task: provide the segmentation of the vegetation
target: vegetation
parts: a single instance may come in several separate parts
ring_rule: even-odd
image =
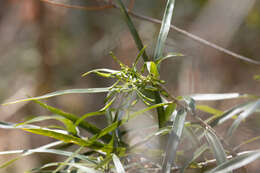
[[[4,168],[26,156],[38,153],[47,153],[65,156],[66,160],[45,164],[28,172],[114,172],[122,173],[127,172],[185,172],[189,170],[200,171],[209,173],[222,172],[230,172],[242,168],[246,165],[260,158],[260,149],[247,151],[237,152],[241,146],[259,139],[259,136],[248,140],[235,147],[230,146],[229,142],[241,122],[254,113],[259,114],[260,104],[260,97],[247,94],[232,93],[220,94],[195,94],[187,96],[174,96],[165,86],[166,81],[160,80],[160,70],[161,62],[184,56],[180,53],[172,52],[164,55],[164,46],[170,29],[175,0],[168,0],[166,6],[161,26],[153,56],[149,56],[133,23],[130,16],[131,12],[126,9],[122,0],[117,0],[115,4],[110,2],[109,7],[119,8],[124,19],[140,52],[131,66],[127,66],[115,55],[111,51],[111,56],[120,68],[116,69],[101,68],[92,70],[83,74],[84,77],[92,73],[104,78],[110,78],[114,82],[110,87],[62,90],[36,97],[32,97],[2,104],[5,105],[28,101],[32,101],[49,111],[52,115],[34,117],[24,122],[18,123],[0,122],[0,128],[13,129],[19,129],[32,133],[53,138],[57,141],[33,149],[25,150],[3,151],[0,155],[14,154],[20,155],[4,163],[0,167]],[[66,94],[83,94],[106,93],[104,100],[105,106],[94,112],[90,112],[80,117],[44,103],[41,100]],[[146,137],[134,144],[129,144],[126,136],[133,131],[124,130],[124,126],[142,116],[150,116],[155,109],[158,122],[156,127],[147,127],[132,130],[144,131],[148,133]],[[199,101],[210,101],[247,98],[243,103],[224,111],[218,110],[206,105],[195,104]],[[103,116],[107,123],[106,127],[102,129],[88,122],[88,118],[94,116]],[[220,126],[229,119],[235,119],[223,137],[216,132],[214,128]],[[34,124],[47,120],[57,120],[65,126],[40,126]],[[156,148],[147,146],[154,138],[166,140]],[[199,117],[201,112],[212,114],[210,118],[204,120]],[[237,58],[247,61],[249,58],[234,55]],[[252,60],[248,61],[257,64],[260,62]],[[86,132],[91,133],[90,137],[85,136]],[[258,80],[259,76],[257,74],[254,79]],[[78,149],[71,151],[76,145]],[[180,147],[185,143],[185,147]]]

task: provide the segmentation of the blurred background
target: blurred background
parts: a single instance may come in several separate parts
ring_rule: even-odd
[[[95,11],[88,11],[58,7],[36,0],[0,0],[0,103],[30,96],[35,96],[58,90],[76,88],[105,87],[110,86],[111,81],[100,78],[94,75],[90,75],[86,78],[80,77],[83,73],[95,68],[119,68],[109,55],[110,50],[123,62],[130,65],[135,58],[138,51],[118,9],[107,9]],[[201,44],[171,29],[164,52],[179,52],[186,56],[163,62],[161,70],[161,78],[167,82],[167,86],[173,95],[188,95],[194,93],[218,93],[235,92],[259,95],[260,83],[254,80],[253,76],[260,73],[259,66],[237,59]],[[176,0],[175,12],[172,23],[177,26],[205,39],[240,54],[251,58],[260,61],[260,0]],[[47,101],[52,105],[79,115],[99,109],[103,106],[104,94],[86,95],[75,94],[53,98]],[[0,151],[33,148],[48,143],[51,139],[15,130],[6,130],[0,129]],[[46,112],[33,103],[26,102],[0,108],[0,121],[19,122],[30,116],[46,114]],[[131,0],[125,1],[135,12],[152,18],[161,19],[166,2],[165,0]],[[159,30],[160,25],[138,19],[132,18],[147,49],[149,56],[153,56],[153,50]],[[247,121],[241,124],[233,145],[237,145],[242,141],[260,135],[260,116],[251,116]],[[25,158],[5,170],[0,171],[15,173],[24,171],[55,159],[48,156],[39,154]],[[102,6],[107,2],[100,0],[56,0],[55,2],[84,6]],[[236,99],[231,101],[208,103],[213,107],[224,110],[239,103]],[[248,172],[256,172],[260,171],[256,162],[247,166]],[[105,125],[103,117],[93,118],[92,122],[101,127]],[[258,149],[260,145],[257,141],[241,149]],[[4,157],[0,156],[0,163],[12,157]],[[226,132],[222,129],[217,129],[220,134]],[[207,118],[207,114],[201,114],[201,118]],[[228,127],[232,121],[224,124],[224,127]]]

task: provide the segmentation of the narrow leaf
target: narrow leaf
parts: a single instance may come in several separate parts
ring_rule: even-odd
[[[109,87],[105,88],[96,88],[80,89],[75,89],[63,90],[50,93],[46,94],[41,96],[28,98],[14,101],[2,104],[3,105],[5,105],[17,103],[27,101],[37,100],[50,98],[51,97],[60,96],[58,95],[72,94],[89,93],[98,93],[109,92],[111,88]]]
[[[185,110],[182,109],[178,111],[176,116],[174,120],[172,132],[170,133],[170,137],[169,137],[166,149],[166,155],[163,162],[162,172],[166,173],[170,173],[172,165],[173,165],[176,154],[177,148],[181,138],[184,125],[187,113]]]
[[[163,48],[165,44],[165,42],[167,38],[171,23],[171,18],[172,20],[174,6],[175,0],[168,0],[166,6],[166,7],[163,18],[160,31],[157,42],[154,55],[154,60],[156,60],[160,58],[161,57],[163,52]]]
[[[212,101],[219,100],[232,99],[244,97],[248,96],[246,95],[242,95],[238,93],[225,93],[221,94],[194,94],[189,96],[192,97],[194,100],[199,101]]]
[[[133,38],[134,38],[136,45],[139,50],[139,51],[143,51],[142,50],[144,47],[139,35],[130,17],[129,16],[127,11],[122,1],[123,0],[117,0],[117,2],[120,8],[120,10],[124,18],[125,22],[126,22],[131,33]],[[142,56],[144,61],[148,61],[149,60],[148,56],[147,56],[145,51],[144,51]]]
[[[48,120],[54,119],[59,121],[63,123],[66,127],[67,131],[74,135],[76,135],[78,132],[75,125],[74,125],[72,121],[66,118],[59,116],[38,116],[40,117],[36,117],[22,123],[17,124],[17,126],[19,126],[32,123],[39,122],[43,121]]]
[[[244,103],[234,107],[226,111],[221,115],[218,116],[215,120],[210,123],[210,124],[213,128],[215,126],[223,123],[229,119],[245,110],[253,104],[253,102],[248,102],[250,103]]]
[[[185,56],[183,54],[179,53],[168,53],[166,56],[162,57],[161,57],[154,62],[157,64],[159,64],[163,61],[167,59],[172,58],[183,56]]]
[[[146,63],[146,64],[148,71],[154,78],[159,79],[159,73],[157,67],[157,66],[154,62],[150,61],[149,61],[147,62]]]
[[[95,69],[90,71],[83,74],[82,77],[84,77],[91,73],[95,73],[101,76],[106,77],[110,77],[115,74],[119,73],[120,71],[109,69],[101,68],[103,69]]]
[[[215,133],[209,130],[207,131],[206,132],[205,136],[208,142],[215,157],[218,165],[227,161],[226,154],[222,145],[218,138],[215,134]]]
[[[226,173],[233,170],[237,169],[246,165],[258,159],[260,159],[260,150],[254,150],[256,151],[251,151],[244,153],[240,154],[234,158],[223,163],[214,168],[209,171],[205,172],[208,173]]]
[[[230,137],[234,132],[237,128],[239,126],[240,122],[246,118],[251,114],[258,108],[260,107],[260,99],[258,100],[244,111],[244,112],[241,113],[238,117],[233,123],[231,127],[229,129],[227,133],[227,136]]]
[[[125,173],[124,167],[123,166],[118,157],[114,154],[113,154],[112,158],[116,169],[117,173]]]
[[[57,114],[70,120],[73,122],[75,122],[79,121],[79,117],[73,114],[65,112],[61,110],[54,107],[48,105],[39,101],[34,101],[37,103],[41,106],[45,108],[51,112],[55,114]],[[82,128],[93,134],[96,134],[100,132],[102,130],[95,126],[85,121],[80,121],[78,125]],[[102,138],[105,142],[109,142],[111,138],[111,135],[107,134]]]

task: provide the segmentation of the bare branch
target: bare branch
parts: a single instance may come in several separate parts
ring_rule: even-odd
[[[108,4],[109,5],[99,6],[83,6],[71,5],[60,3],[55,2],[51,0],[39,0],[41,1],[51,5],[57,6],[65,8],[69,8],[83,10],[91,11],[102,10],[110,8],[112,8],[115,6]]]

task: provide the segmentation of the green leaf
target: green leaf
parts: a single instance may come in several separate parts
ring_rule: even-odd
[[[210,130],[207,130],[205,136],[208,142],[215,157],[218,165],[227,161],[226,154],[222,145],[215,133]]]
[[[249,115],[253,113],[256,109],[260,107],[260,99],[256,101],[248,107],[245,111],[241,113],[233,123],[229,129],[227,133],[227,136],[230,137],[232,135],[239,125],[241,121],[248,117]]]
[[[157,114],[159,122],[158,125],[159,123],[159,128],[161,128],[165,126],[166,122],[166,117],[164,107],[158,107],[157,110]],[[160,95],[160,92],[159,91],[155,91],[154,94],[155,99],[155,103],[159,104],[162,103],[162,99]]]
[[[201,111],[211,114],[215,115],[219,115],[223,114],[223,111],[213,108],[207,105],[197,105],[196,108]]]
[[[84,77],[91,73],[95,73],[101,76],[102,77],[111,77],[116,74],[119,73],[120,73],[120,71],[109,69],[104,68],[100,69],[95,69],[90,71],[83,74],[82,77]]]
[[[98,115],[102,115],[106,112],[102,111],[98,111],[96,112],[92,112],[85,114],[75,122],[75,126],[77,126],[85,119],[89,117]]]
[[[112,154],[112,157],[116,170],[117,173],[125,173],[124,167],[123,166],[118,157],[114,154]]]
[[[157,66],[154,62],[150,61],[148,61],[147,63],[146,61],[146,66],[148,70],[149,74],[151,74],[155,79],[159,79],[159,73],[157,67]]]
[[[20,155],[19,157],[17,157],[8,161],[3,163],[3,164],[0,165],[0,169],[6,168],[7,167],[14,163],[16,161],[22,158]]]
[[[171,104],[167,106],[166,105],[165,114],[166,121],[168,121],[170,118],[172,114],[176,109],[177,105],[174,103]]]
[[[248,151],[238,155],[230,160],[229,160],[206,172],[207,173],[226,173],[228,172],[244,166],[260,158],[260,150],[256,150],[252,151]]]
[[[253,79],[254,77],[254,80],[260,81],[260,75],[254,75]]]
[[[134,38],[137,48],[138,46],[139,51],[143,51],[142,50],[144,47],[139,35],[130,17],[129,16],[127,11],[122,1],[121,0],[117,0],[117,4],[119,5],[120,9],[121,12],[124,18],[125,22],[126,22],[131,33],[133,38]],[[144,51],[142,56],[144,61],[148,61],[149,60],[148,56],[147,56],[145,51]]]
[[[19,126],[32,123],[39,122],[47,120],[54,119],[62,122],[66,127],[67,131],[74,135],[77,135],[78,131],[77,131],[76,127],[72,121],[66,118],[59,116],[38,116],[40,117],[36,117],[22,123],[17,124],[17,126]]]
[[[87,141],[77,137],[67,134],[66,135],[66,130],[64,134],[61,130],[53,130],[45,128],[23,128],[23,130],[24,130],[31,133],[38,134],[44,136],[46,136],[60,140],[66,143],[73,143],[82,146],[88,146],[89,143]]]
[[[223,123],[229,119],[243,111],[244,111],[254,103],[252,102],[247,102],[249,103],[244,103],[236,106],[226,111],[221,115],[218,116],[215,120],[210,123],[210,124],[213,128],[215,126]]]
[[[172,165],[173,165],[176,154],[177,148],[181,138],[184,125],[187,113],[185,110],[181,109],[177,112],[177,114],[174,120],[172,132],[170,133],[170,137],[169,137],[166,149],[166,155],[164,159],[162,168],[162,172],[166,173],[170,173]]]
[[[61,95],[69,94],[73,94],[90,93],[98,93],[109,92],[111,88],[109,87],[105,88],[96,88],[80,89],[75,89],[63,90],[50,93],[46,94],[41,96],[28,98],[19,100],[13,101],[6,103],[5,103],[1,105],[7,105],[21,102],[28,101],[44,99]]]
[[[237,150],[242,146],[250,143],[260,139],[260,136],[255,136],[257,137],[254,137],[248,140],[242,142],[242,143],[235,147],[234,148],[233,150],[236,151]]]
[[[140,50],[135,61],[133,65],[133,67],[137,67],[136,66],[140,58],[144,53],[147,46],[144,46],[141,51]]]
[[[249,96],[245,94],[243,95],[242,95],[238,93],[224,93],[222,94],[196,94],[190,95],[190,97],[197,101],[212,101],[219,100],[232,99],[244,97],[245,97]]]
[[[104,147],[104,144],[101,143],[97,141],[90,142],[86,139],[84,139],[67,134],[60,130],[56,130],[44,128],[24,128],[22,129],[28,132],[40,135],[49,137],[60,140],[66,143],[72,143],[76,144],[80,146],[88,147],[94,149],[100,149]]]
[[[45,108],[51,112],[55,114],[57,114],[70,120],[73,122],[75,122],[79,121],[79,117],[73,114],[65,112],[61,110],[54,107],[48,105],[39,101],[35,101],[36,103]],[[79,126],[80,127],[93,134],[96,134],[100,132],[102,130],[95,126],[85,121],[80,121]],[[102,138],[105,142],[109,142],[111,138],[111,135],[107,134]]]
[[[162,57],[161,57],[154,62],[157,64],[157,65],[161,63],[163,61],[167,59],[172,58],[183,56],[185,56],[183,54],[179,53],[168,53],[166,56]]]
[[[163,52],[163,48],[165,44],[165,42],[167,38],[171,23],[171,18],[172,20],[174,6],[175,0],[168,0],[166,5],[166,9],[165,9],[163,18],[160,31],[157,42],[154,54],[154,60],[156,60],[162,57]]]

